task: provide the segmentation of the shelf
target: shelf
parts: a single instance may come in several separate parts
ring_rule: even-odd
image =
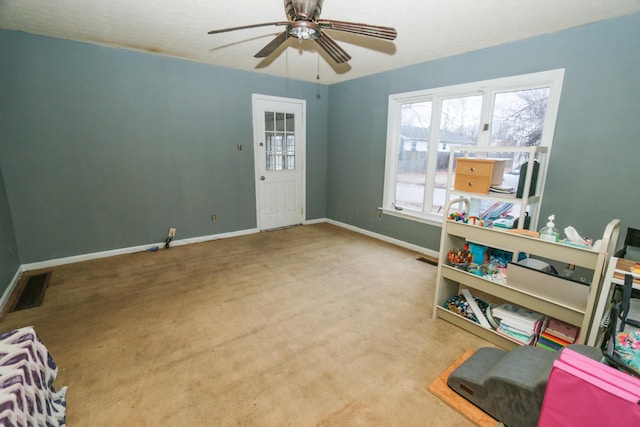
[[[511,349],[520,346],[520,344],[501,335],[491,329],[487,329],[472,321],[452,312],[443,307],[439,306],[438,305],[437,310],[438,317],[466,330],[504,349]]]
[[[458,282],[461,287],[468,287],[491,295],[519,306],[526,307],[537,312],[542,312],[553,313],[553,317],[563,321],[580,327],[585,313],[585,308],[572,307],[518,288],[509,284],[500,284],[452,267],[446,266],[442,266],[442,277]]]
[[[497,193],[479,193],[467,192],[451,189],[450,189],[448,194],[452,195],[470,198],[473,199],[479,199],[492,200],[497,202],[508,203],[520,203],[524,198],[517,198],[515,193],[507,193],[503,194]],[[536,203],[541,199],[537,196],[530,196],[527,200],[527,204]]]
[[[592,269],[602,254],[593,250],[571,246],[560,243],[549,242],[532,237],[520,235],[494,228],[486,228],[454,221],[446,220],[447,233],[476,243],[513,252],[524,252],[529,254],[557,260],[565,264],[571,264]]]

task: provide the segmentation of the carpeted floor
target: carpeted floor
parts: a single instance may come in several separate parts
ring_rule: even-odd
[[[421,255],[325,223],[160,250],[55,267],[41,307],[6,314],[0,323],[2,331],[33,324],[61,369],[55,386],[68,385],[68,426],[195,426],[230,425],[255,426],[383,426],[464,426],[473,424],[428,391],[426,387],[464,352],[490,344],[441,320],[431,319],[436,267],[416,260]]]

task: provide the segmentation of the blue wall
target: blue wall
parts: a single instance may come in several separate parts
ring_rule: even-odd
[[[163,241],[169,227],[177,228],[176,240],[255,228],[256,218],[251,94],[256,93],[303,99],[307,101],[307,219],[326,217],[326,185],[327,87],[165,57],[7,31],[0,31],[0,57],[4,58],[0,72],[0,162],[22,263],[27,263]],[[236,150],[237,144],[243,144],[243,151]],[[215,212],[218,221],[210,221]]]
[[[559,230],[572,224],[582,235],[597,238],[601,236],[607,223],[614,218],[622,219],[622,234],[628,226],[640,227],[640,195],[638,188],[640,145],[640,14],[629,16],[404,68],[330,86],[327,209],[329,218],[436,250],[439,245],[440,228],[389,216],[377,219],[377,207],[382,206],[388,98],[390,94],[560,68],[566,68],[541,215],[543,219],[554,212]]]
[[[307,100],[307,219],[326,217],[438,251],[440,228],[388,216],[377,220],[377,208],[382,204],[388,95],[395,93],[565,67],[566,72],[541,215],[556,214],[559,229],[572,224],[585,236],[599,237],[610,218],[621,218],[624,226],[639,226],[637,181],[640,152],[640,15],[634,15],[400,69],[327,87],[148,54],[115,49],[9,31],[0,31],[0,171],[4,179],[0,190],[0,290],[10,279],[21,264],[162,241],[169,227],[177,227],[179,239],[255,228],[256,217],[251,115],[252,92]],[[209,220],[212,213],[219,215],[217,223]],[[236,144],[244,144],[245,150],[237,151]]]
[[[0,261],[0,296],[2,296],[5,288],[11,281],[13,277],[18,270],[20,263],[17,245],[13,228],[8,201],[5,190],[4,179],[0,170]]]

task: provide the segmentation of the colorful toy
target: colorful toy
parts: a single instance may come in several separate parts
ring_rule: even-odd
[[[452,212],[448,217],[449,220],[458,221],[464,221],[466,216],[465,212]]]
[[[476,216],[471,216],[465,219],[464,218],[464,222],[468,224],[481,226],[482,228],[485,225],[484,220],[483,220]]]

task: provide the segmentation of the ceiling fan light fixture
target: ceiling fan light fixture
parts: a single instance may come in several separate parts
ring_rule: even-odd
[[[317,40],[320,36],[320,32],[321,30],[319,25],[315,23],[308,21],[302,20],[298,20],[290,23],[287,30],[290,36],[298,38],[300,40]]]

